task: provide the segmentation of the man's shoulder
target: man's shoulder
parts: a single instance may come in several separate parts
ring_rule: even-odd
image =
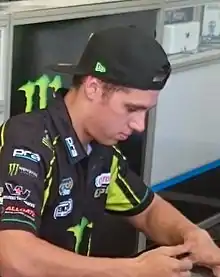
[[[34,112],[26,113],[19,114],[11,117],[1,125],[1,129],[5,128],[4,129],[4,133],[9,137],[15,136],[18,138],[32,137],[35,138],[41,136],[41,135],[44,131],[45,127],[44,120],[45,116],[45,112],[42,110],[43,111],[38,111]]]
[[[32,122],[36,124],[42,125],[42,120],[45,116],[45,110],[38,110],[40,111],[35,111],[27,113],[23,113],[13,116],[9,118],[8,123],[13,124],[17,124],[22,125],[28,123],[32,123]]]
[[[7,124],[17,125],[22,126],[26,126],[26,124],[30,124],[27,126],[31,127],[35,125],[37,127],[41,127],[44,125],[44,121],[46,118],[47,113],[46,110],[38,110],[34,111],[26,113],[22,113],[11,117],[7,120]]]
[[[53,154],[53,148],[51,142],[50,136],[49,136],[46,124],[44,122],[45,117],[44,110],[40,111],[25,113],[14,116],[8,119],[0,128],[0,147],[9,147],[9,149],[13,148],[19,149],[23,151],[33,151],[39,154],[46,159],[50,159]]]

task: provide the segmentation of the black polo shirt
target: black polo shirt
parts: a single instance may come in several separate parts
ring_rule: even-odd
[[[0,230],[10,229],[23,230],[33,233],[37,236],[53,244],[68,250],[83,254],[88,255],[92,244],[92,235],[95,230],[96,223],[106,212],[129,216],[137,214],[144,210],[152,201],[153,193],[128,167],[126,159],[116,147],[104,146],[92,141],[86,152],[73,129],[62,95],[58,94],[47,109],[19,115],[11,118],[0,127],[0,201],[1,209]]]

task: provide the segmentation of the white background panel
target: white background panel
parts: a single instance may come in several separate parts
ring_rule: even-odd
[[[176,73],[171,76],[165,88],[161,93],[158,104],[155,135],[155,139],[152,170],[151,181],[152,185],[178,175],[196,167],[203,165],[220,158],[220,63],[208,66],[189,70],[185,72]]]

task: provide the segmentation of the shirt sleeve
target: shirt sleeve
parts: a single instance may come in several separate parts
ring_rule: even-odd
[[[52,151],[41,142],[44,135],[43,124],[32,121],[30,116],[23,116],[10,119],[0,127],[0,209],[0,230],[12,229],[29,231],[37,235],[41,222],[41,213],[44,203],[44,192],[46,188],[45,182],[46,170],[49,157],[51,157]]]
[[[114,147],[113,157],[111,165],[111,180],[108,189],[107,193],[106,210],[111,213],[116,213],[122,215],[132,216],[140,213],[148,207],[151,203],[154,197],[153,191],[142,181],[140,177],[133,172],[129,167],[126,159],[117,148]]]

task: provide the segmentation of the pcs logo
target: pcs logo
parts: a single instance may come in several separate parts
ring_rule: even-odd
[[[69,137],[64,139],[66,140],[65,141],[70,154],[73,158],[78,156],[78,154],[75,146],[73,140],[73,138]]]

